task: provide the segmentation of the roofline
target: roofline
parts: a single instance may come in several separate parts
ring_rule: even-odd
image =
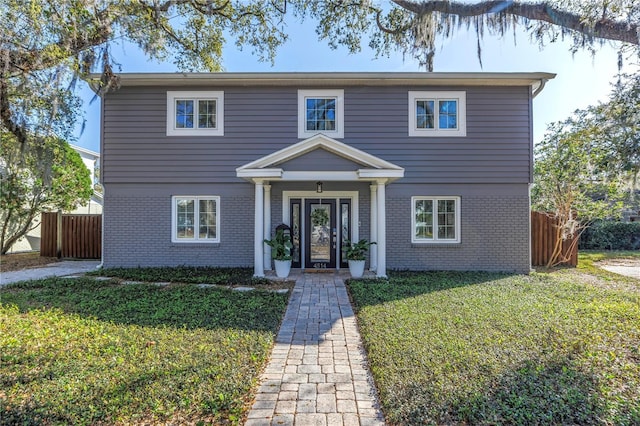
[[[186,86],[193,86],[214,83],[218,86],[230,86],[234,85],[247,86],[289,86],[296,85],[317,86],[338,85],[361,85],[382,86],[403,84],[408,85],[424,85],[439,86],[454,85],[477,86],[538,86],[542,80],[546,81],[555,78],[556,74],[540,72],[492,72],[488,73],[480,72],[327,72],[276,72],[272,73],[254,72],[223,72],[221,73],[124,73],[118,74],[121,86],[165,86],[169,85]],[[95,73],[91,78],[100,78]]]
[[[100,158],[100,154],[96,152],[73,144],[69,144],[74,150],[93,156],[97,158]]]

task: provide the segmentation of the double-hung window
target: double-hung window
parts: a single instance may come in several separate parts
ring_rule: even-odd
[[[167,91],[167,136],[174,136],[182,135],[186,136],[224,136],[224,93],[216,91]]]
[[[344,138],[344,90],[298,90],[298,138],[306,138],[321,133],[334,138]]]
[[[172,242],[216,243],[220,241],[220,197],[216,196],[174,196],[172,199]]]
[[[436,137],[461,137],[466,136],[466,93],[462,91],[409,91],[409,136]]]
[[[414,196],[412,200],[412,243],[456,243],[460,242],[460,197],[428,197]]]

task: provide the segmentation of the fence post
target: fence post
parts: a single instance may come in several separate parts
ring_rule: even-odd
[[[63,241],[62,232],[62,211],[58,209],[56,217],[56,225],[57,229],[56,236],[56,254],[57,258],[61,258],[62,256],[62,239]]]
[[[558,226],[558,222],[556,218],[548,213],[532,211],[531,230],[532,258],[532,266],[546,266],[553,253],[556,242]],[[573,240],[562,241],[562,252],[564,257],[570,249],[569,259],[561,264],[572,266],[577,266],[577,243]]]

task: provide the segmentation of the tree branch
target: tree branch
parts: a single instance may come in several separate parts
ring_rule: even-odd
[[[607,19],[604,15],[592,25],[586,23],[580,15],[555,7],[552,2],[526,3],[517,1],[507,2],[503,0],[492,0],[471,4],[441,0],[421,2],[405,0],[391,0],[400,7],[421,16],[435,12],[457,15],[461,17],[470,17],[500,13],[507,14],[526,19],[545,22],[575,31],[586,36],[615,41],[619,41],[636,45],[640,45],[640,29],[637,24]]]
[[[25,129],[14,121],[11,111],[10,106],[8,85],[6,79],[0,76],[0,123],[12,134],[16,137],[21,146],[26,146],[27,140],[27,135]]]
[[[108,42],[112,36],[114,25],[118,25],[118,13],[107,8],[97,12],[91,20],[85,23],[85,27],[96,26],[89,32],[79,32],[70,37],[64,37],[54,43],[34,49],[27,50],[21,49],[0,48],[0,57],[3,61],[2,68],[3,78],[18,74],[30,73],[59,65],[61,60],[75,56],[84,50],[94,48]],[[207,16],[219,15],[227,19],[233,19],[224,13],[230,4],[229,0],[216,8],[213,1],[207,0],[203,1],[191,0],[171,0],[156,6],[150,5],[143,1],[138,2],[138,6],[145,9],[156,16],[156,22],[161,30],[184,47],[187,48],[186,44],[177,38],[174,32],[168,30],[165,25],[160,25],[159,14],[167,14],[172,7],[188,4],[197,12]]]
[[[382,10],[375,10],[375,14],[376,24],[378,29],[385,33],[390,35],[394,35],[403,33],[411,28],[412,23],[406,26],[394,29],[389,28],[384,25],[381,20]]]
[[[103,24],[87,37],[86,34],[79,34],[75,37],[71,39],[64,39],[52,44],[38,49],[30,50],[12,50],[4,48],[0,50],[0,56],[6,62],[3,66],[3,73],[6,77],[16,74],[29,73],[53,67],[60,64],[61,60],[61,52],[66,52],[67,57],[71,57],[86,49],[98,46],[108,41],[111,36],[111,23]]]

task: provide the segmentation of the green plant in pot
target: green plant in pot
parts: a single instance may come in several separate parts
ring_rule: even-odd
[[[346,259],[348,261],[350,273],[353,278],[359,278],[363,276],[365,263],[366,255],[371,245],[377,243],[373,242],[369,242],[365,239],[362,239],[355,243],[348,240],[345,243],[343,247]]]
[[[272,248],[271,256],[274,260],[276,275],[281,278],[284,278],[288,276],[291,268],[291,258],[292,260],[291,252],[293,245],[290,235],[285,233],[283,229],[277,229],[274,238],[269,240],[265,239],[264,242]]]

